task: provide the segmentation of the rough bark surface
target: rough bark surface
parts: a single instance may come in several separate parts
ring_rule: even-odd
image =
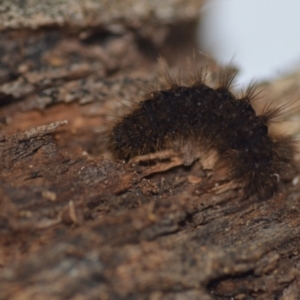
[[[166,152],[163,159],[150,158],[145,162],[128,163],[114,161],[106,148],[101,131],[108,126],[121,105],[119,99],[139,100],[143,93],[137,85],[153,82],[157,75],[156,55],[163,54],[172,62],[182,60],[195,49],[196,20],[201,1],[186,0],[154,1],[41,1],[4,1],[0,4],[0,299],[205,299],[300,299],[300,261],[299,257],[300,235],[300,198],[298,177],[282,186],[279,194],[265,201],[244,200],[240,191],[229,184],[218,188],[215,184],[224,174],[206,175],[198,162],[188,168],[183,166],[181,158]],[[266,98],[295,99],[300,96],[298,73],[269,84]],[[297,131],[300,125],[296,114],[281,126]]]

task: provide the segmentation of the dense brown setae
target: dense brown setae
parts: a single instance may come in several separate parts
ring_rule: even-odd
[[[132,110],[115,123],[110,133],[110,145],[116,157],[124,159],[157,151],[172,148],[183,152],[187,150],[187,146],[198,149],[203,153],[214,151],[222,161],[226,163],[230,170],[230,178],[241,183],[246,195],[257,194],[264,199],[277,191],[281,178],[286,176],[293,165],[295,148],[291,136],[273,135],[269,132],[269,124],[281,114],[286,106],[266,109],[261,115],[257,115],[252,106],[251,102],[255,96],[255,90],[252,85],[239,100],[229,90],[234,76],[227,75],[221,77],[219,88],[213,89],[205,84],[202,75],[196,77],[192,84],[188,86],[177,83],[168,75],[170,86],[169,88],[152,92],[148,98],[133,106]]]

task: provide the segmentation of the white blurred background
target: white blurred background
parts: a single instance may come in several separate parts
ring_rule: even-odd
[[[240,70],[237,81],[243,85],[249,83],[250,79],[261,80],[269,80],[283,75],[290,72],[300,66],[300,0],[208,0],[202,10],[202,15],[199,32],[199,38],[200,48],[204,53],[208,53],[217,59],[222,64],[228,63],[232,60],[233,65],[237,66]]]

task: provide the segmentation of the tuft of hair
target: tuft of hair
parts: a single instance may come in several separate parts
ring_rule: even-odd
[[[194,66],[193,65],[193,69],[190,76],[190,81],[192,86],[197,88],[204,84],[206,84],[208,75],[208,66],[198,68],[198,69]]]
[[[295,99],[297,100],[285,103],[279,105],[272,102],[269,103],[264,106],[260,115],[260,117],[264,120],[265,124],[271,125],[269,124],[274,123],[275,123],[279,122],[293,111],[299,111],[300,108],[299,99]]]
[[[240,100],[247,101],[247,102],[252,104],[253,103],[261,98],[261,95],[264,90],[265,89],[258,89],[257,86],[257,82],[253,80],[252,80],[248,86],[247,85],[246,89],[242,89],[238,92],[238,96]]]
[[[233,86],[233,84],[237,74],[237,71],[233,69],[232,69],[230,65],[229,65],[220,69],[218,73],[218,89],[223,89],[230,90]]]
[[[161,57],[159,57],[158,62],[160,68],[164,78],[164,82],[167,87],[168,88],[172,89],[176,89],[178,86],[182,85],[181,75],[180,74],[180,70],[177,71],[179,72],[175,75],[171,70],[169,70],[166,60]]]
[[[209,71],[208,66],[208,64],[199,67],[197,61],[196,54],[194,53],[191,60],[190,57],[187,61],[187,62],[189,77],[188,76],[189,85],[195,87],[199,87],[202,85],[207,83]]]

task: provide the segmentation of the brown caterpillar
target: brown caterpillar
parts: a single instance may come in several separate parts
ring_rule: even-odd
[[[241,183],[246,195],[256,194],[262,198],[267,198],[277,191],[280,181],[294,168],[295,143],[292,137],[285,135],[272,134],[268,126],[280,116],[288,105],[273,108],[269,106],[259,116],[251,105],[256,93],[255,86],[251,85],[243,95],[238,98],[229,90],[234,78],[229,72],[221,73],[218,86],[215,90],[205,84],[206,72],[195,72],[192,83],[187,85],[175,79],[167,72],[166,77],[169,87],[165,89],[154,91],[145,99],[132,107],[131,112],[122,116],[113,126],[109,135],[109,144],[115,156],[122,159],[129,159],[133,157],[171,148],[183,152],[199,152],[206,153],[213,150],[218,156],[229,168],[229,178]]]

